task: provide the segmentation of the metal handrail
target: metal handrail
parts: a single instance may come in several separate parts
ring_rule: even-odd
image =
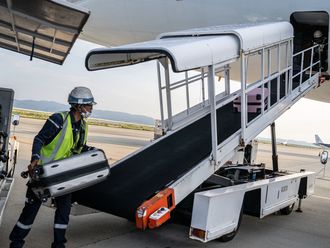
[[[292,41],[288,40],[266,48],[265,47],[256,52],[261,53],[261,79],[251,84],[245,86],[244,94],[246,99],[248,94],[253,90],[262,86],[263,90],[266,86],[270,88],[273,80],[277,78],[277,100],[271,106],[271,94],[265,94],[262,89],[262,110],[259,116],[262,116],[268,112],[273,107],[286,98],[286,97],[292,90],[292,79],[300,75],[300,85],[302,84],[303,74],[310,69],[310,76],[315,65],[320,64],[320,61],[314,62],[315,54],[315,50],[319,45],[314,45],[297,53],[292,56]],[[188,77],[188,73],[186,72],[183,79],[170,83],[162,87],[159,81],[161,91],[165,90],[171,92],[182,87],[186,87],[185,92],[186,96],[186,109],[172,116],[172,113],[167,113],[168,121],[172,122],[171,126],[175,125],[175,123],[187,123],[197,115],[204,114],[209,111],[209,102],[205,98],[205,92],[203,91],[203,101],[193,106],[191,105],[189,91],[189,84],[199,82],[204,90],[206,81],[204,79],[209,77],[208,73],[203,70],[206,68],[200,68],[200,74]],[[231,93],[227,89],[221,94],[217,95],[216,100],[216,109],[232,101],[238,97],[242,97],[242,87],[241,89]],[[311,60],[309,64],[305,69],[303,64],[299,73],[292,75],[293,67],[292,59],[298,56],[306,57],[305,54],[311,51]],[[271,74],[270,70],[272,62],[270,49],[275,48],[279,50],[274,54],[277,58],[277,71]],[[285,68],[281,69],[282,63],[280,49],[282,49],[282,45],[286,45],[285,56],[286,63],[284,61]],[[230,71],[230,67],[222,66],[223,67],[214,68],[216,73]],[[245,116],[244,126],[246,127],[255,121],[248,121],[247,114],[245,112]],[[282,76],[285,77],[285,85],[281,86],[279,83]],[[164,111],[162,111],[162,124],[167,119],[164,115]],[[264,100],[267,96],[268,97],[267,109]],[[279,90],[285,87],[284,96]],[[268,72],[264,69],[268,67]],[[304,58],[302,58],[302,63],[304,62]],[[245,56],[249,56],[249,54],[245,54]]]

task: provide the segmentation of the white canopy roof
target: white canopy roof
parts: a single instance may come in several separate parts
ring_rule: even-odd
[[[178,72],[220,63],[224,63],[232,61],[238,58],[241,52],[245,52],[253,50],[279,42],[293,37],[293,30],[291,24],[286,22],[279,22],[277,23],[258,24],[250,25],[222,26],[182,31],[163,34],[155,40],[145,42],[126,45],[108,49],[97,49],[90,51],[86,58],[86,68],[89,70],[96,70],[123,66],[135,64],[159,58],[168,57],[171,61],[173,70]]]
[[[183,31],[174,32],[166,33],[159,35],[158,39],[166,39],[176,37],[185,37],[218,35],[232,34],[239,38],[240,44],[240,48],[245,52],[253,50],[279,42],[293,37],[293,28],[291,24],[287,22],[275,22],[271,23],[249,24],[230,25],[216,26],[205,28],[192,29]]]

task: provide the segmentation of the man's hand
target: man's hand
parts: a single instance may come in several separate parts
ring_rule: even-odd
[[[320,85],[322,84],[326,81],[326,77],[324,76],[320,76],[319,78],[318,87],[322,86]]]
[[[28,170],[31,177],[33,175],[33,171],[34,169],[38,164],[39,160],[34,160],[31,162],[32,163],[28,165]]]
[[[32,179],[34,173],[33,172],[34,168],[38,165],[39,160],[35,160],[33,161],[28,165],[28,169],[27,171],[23,171],[21,174],[21,177],[24,178],[28,178],[29,174]]]
[[[86,146],[88,147],[87,150],[88,151],[96,150],[96,148],[92,146]]]

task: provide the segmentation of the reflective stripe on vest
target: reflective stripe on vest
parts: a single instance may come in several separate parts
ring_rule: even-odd
[[[81,143],[79,143],[81,138],[80,136],[81,134],[80,132],[78,133],[76,138],[73,152],[76,154],[80,154],[83,147],[86,144],[88,131],[88,126],[86,122],[82,119],[81,126],[81,130],[85,131],[84,132],[84,136],[83,139]]]
[[[69,112],[61,112],[62,117],[64,121],[62,129],[60,131],[52,141],[47,145],[42,147],[41,152],[41,164],[48,163],[57,160],[69,157],[73,154],[73,150],[78,150],[74,148],[78,142],[73,140],[73,135],[71,117]],[[85,128],[85,133],[84,140],[82,145],[86,144],[87,130],[86,125],[84,120],[82,118],[82,128],[86,127]],[[81,153],[82,146],[78,149]],[[79,132],[77,135],[79,136]]]

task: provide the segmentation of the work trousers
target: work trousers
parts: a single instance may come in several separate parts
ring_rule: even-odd
[[[20,216],[9,237],[11,241],[10,248],[22,248],[25,242],[24,239],[28,234],[30,230],[41,205],[41,201],[37,198],[33,192],[30,187],[27,188],[26,198],[25,205]],[[57,197],[55,199],[56,208],[54,222],[54,241],[51,246],[53,248],[65,248],[66,239],[65,235],[69,220],[69,216],[71,208],[71,193],[63,196]]]

